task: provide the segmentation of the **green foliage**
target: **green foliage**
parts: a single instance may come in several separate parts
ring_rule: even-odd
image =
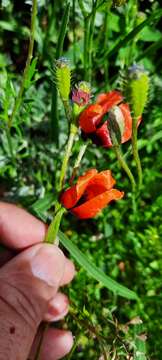
[[[1,37],[0,74],[0,138],[1,142],[0,153],[0,188],[1,200],[11,201],[20,204],[44,221],[49,222],[52,216],[54,204],[57,194],[55,190],[67,138],[68,126],[60,101],[56,96],[57,91],[50,72],[55,59],[61,56],[67,57],[71,62],[74,75],[72,81],[75,84],[90,77],[94,95],[118,87],[120,75],[135,62],[145,67],[150,75],[150,89],[148,99],[139,129],[138,147],[142,163],[144,179],[141,196],[137,196],[138,213],[133,215],[129,180],[120,168],[112,151],[89,145],[77,174],[82,173],[89,168],[95,167],[99,170],[110,168],[117,182],[117,188],[125,192],[124,199],[107,207],[97,218],[86,221],[79,221],[70,214],[65,215],[61,229],[70,240],[62,236],[62,246],[76,260],[77,275],[72,285],[66,290],[71,300],[71,310],[64,326],[70,328],[76,336],[75,346],[68,358],[73,359],[146,359],[160,360],[162,350],[161,337],[162,325],[161,307],[162,247],[161,243],[162,231],[161,219],[162,215],[161,174],[162,156],[161,152],[162,140],[162,129],[161,125],[162,113],[161,98],[162,88],[161,27],[162,9],[159,1],[147,2],[130,0],[118,8],[110,6],[111,1],[71,1],[66,3],[59,1],[39,1],[38,14],[36,24],[34,54],[25,79],[23,92],[9,132],[8,125],[21,84],[23,69],[25,68],[30,29],[31,2],[14,2],[3,0],[1,7],[0,33]],[[72,174],[72,167],[76,160],[82,140],[78,138],[75,144],[70,166],[68,170],[68,180]],[[131,157],[130,142],[123,145],[124,154],[134,173],[135,167]],[[145,102],[143,90],[140,94],[141,103]],[[116,295],[124,290],[126,298]],[[134,294],[138,294],[138,301],[131,299]],[[121,285],[132,290],[130,295]],[[144,14],[139,21],[139,11]],[[94,278],[87,276],[87,269]],[[115,292],[109,291],[115,285]],[[109,277],[103,278],[106,273]]]

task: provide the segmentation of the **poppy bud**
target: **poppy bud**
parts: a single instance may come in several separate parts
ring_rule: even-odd
[[[55,78],[57,87],[61,97],[63,101],[67,101],[69,98],[71,83],[71,72],[69,60],[65,58],[62,57],[57,60],[56,59],[55,68]]]
[[[131,109],[135,118],[139,118],[142,114],[145,107],[147,103],[149,86],[149,79],[148,74],[144,69],[142,66],[139,66],[135,64],[128,68],[127,79],[125,85],[125,94],[131,106]]]
[[[110,110],[109,114],[109,118],[107,122],[107,125],[109,132],[112,144],[112,145],[116,146],[121,144],[122,140],[122,137],[124,133],[125,128],[124,130],[125,125],[124,118],[123,114],[121,110],[118,106],[116,106]]]

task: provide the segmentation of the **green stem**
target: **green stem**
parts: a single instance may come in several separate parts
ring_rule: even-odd
[[[136,164],[138,175],[138,180],[139,188],[141,188],[142,184],[142,180],[143,180],[141,163],[138,151],[137,136],[137,123],[138,119],[134,118],[133,118],[132,135],[132,146],[133,156]]]
[[[59,245],[59,241],[57,237],[58,232],[60,225],[62,217],[66,210],[66,209],[60,206],[62,205],[58,203],[59,208],[57,212],[56,212],[52,221],[48,229],[48,231],[45,238],[45,242],[48,243],[52,244]]]
[[[109,14],[112,4],[112,0],[110,0],[105,11],[104,26],[104,49],[106,49],[108,45],[109,26]],[[109,83],[109,62],[108,60],[104,62],[104,67],[105,83],[105,90],[108,91]],[[111,17],[111,14],[110,15]]]
[[[97,8],[96,9],[97,3],[97,1],[93,1],[92,14],[90,21],[89,28],[89,34],[88,47],[87,52],[88,50],[88,67],[87,71],[88,71],[87,77],[89,82],[91,83],[92,71],[92,62],[93,44],[93,38],[94,34],[95,20]]]
[[[62,98],[62,104],[63,102],[66,117],[70,125],[70,123],[71,123],[73,119],[72,118],[72,110],[70,105],[69,100],[63,100]]]
[[[107,9],[106,9],[104,21],[104,48],[105,50],[107,46],[108,30],[108,22],[109,14]],[[105,61],[104,64],[104,69],[105,85],[105,90],[108,91],[108,86],[109,70],[108,71],[109,66],[108,61]]]
[[[75,28],[76,24],[75,19],[76,8],[75,4],[76,2],[77,1],[73,0],[72,5],[72,13],[73,13],[72,17],[73,23],[73,57],[74,67],[76,67],[76,33]]]
[[[72,123],[70,127],[70,132],[68,141],[66,149],[65,154],[62,165],[61,169],[59,185],[58,191],[61,191],[63,186],[64,181],[67,170],[69,160],[71,153],[71,152],[75,137],[77,133],[78,129],[75,124]]]
[[[23,91],[24,93],[26,79],[27,79],[30,66],[33,55],[34,42],[35,30],[36,25],[37,7],[37,0],[33,0],[32,11],[31,21],[30,36],[28,52],[26,63],[22,79],[22,82],[19,90],[18,95],[15,101],[15,102],[11,115],[8,120],[8,128],[11,128],[14,118],[20,107],[23,99]]]
[[[15,156],[13,151],[12,140],[10,129],[7,125],[6,130],[6,134],[8,145],[11,158],[13,165],[16,165]]]
[[[88,77],[89,77],[88,73],[89,69],[89,27],[90,29],[89,19],[85,18],[84,19],[84,76],[85,80],[89,81]]]
[[[71,179],[70,180],[70,184],[72,183],[75,177],[79,167],[81,161],[88,146],[91,141],[88,141],[82,145],[81,146],[79,152],[79,153],[75,162],[74,167],[72,173]]]
[[[131,182],[133,194],[135,192],[136,184],[134,177],[131,171],[124,158],[121,150],[119,146],[115,146],[113,147],[115,152],[120,165],[123,169],[129,178],[130,182]]]

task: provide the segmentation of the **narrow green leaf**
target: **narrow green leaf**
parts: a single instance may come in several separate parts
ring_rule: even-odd
[[[117,53],[120,49],[127,45],[129,41],[132,41],[141,30],[145,28],[145,26],[150,24],[154,21],[156,21],[160,19],[162,15],[162,9],[156,9],[149,17],[137,26],[131,31],[123,38],[110,50],[108,49],[104,54],[102,57],[102,62],[106,61],[104,60],[108,58]]]
[[[128,299],[131,299],[138,300],[138,297],[135,292],[132,291],[120,284],[115,281],[108,276],[102,271],[98,268],[89,260],[87,258],[79,249],[76,245],[75,245],[68,239],[66,235],[59,231],[58,235],[61,243],[66,248],[79,264],[81,266],[89,273],[89,275],[96,279],[96,280],[100,282],[107,288],[116,294],[117,294]]]

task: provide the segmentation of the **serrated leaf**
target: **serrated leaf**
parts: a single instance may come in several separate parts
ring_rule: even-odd
[[[27,77],[24,84],[24,88],[27,89],[31,86],[33,77],[36,71],[37,59],[38,58],[34,58],[31,63],[29,68]]]

